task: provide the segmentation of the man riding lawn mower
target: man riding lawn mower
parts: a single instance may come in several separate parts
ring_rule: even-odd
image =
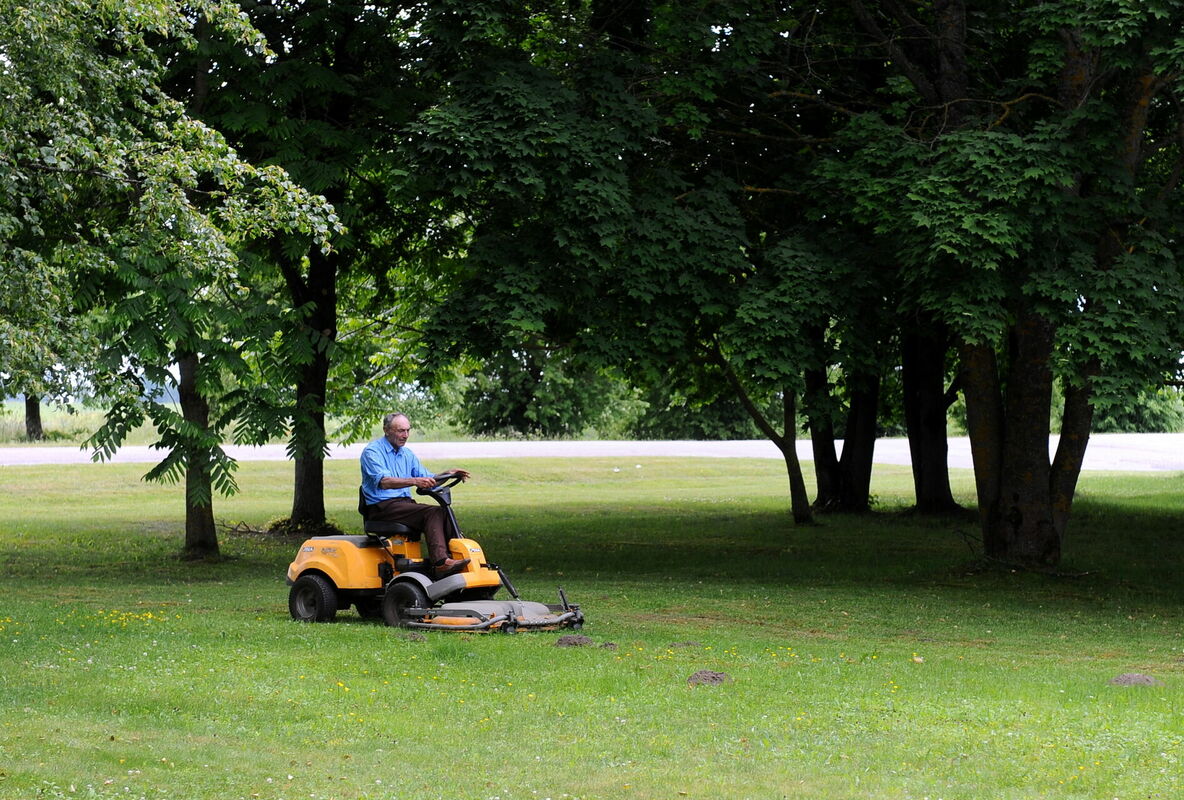
[[[363,514],[365,535],[318,536],[305,541],[287,571],[290,615],[296,620],[321,622],[333,620],[338,610],[353,605],[364,619],[382,617],[387,625],[421,629],[513,632],[526,629],[581,628],[584,618],[578,605],[570,604],[560,588],[558,605],[523,601],[500,567],[488,562],[479,543],[462,535],[451,507],[451,489],[466,476],[461,471],[434,475],[435,486],[416,489],[417,494],[429,497],[441,506],[447,518],[449,569],[439,569],[423,557],[420,532],[399,522],[368,519],[366,499],[360,496],[359,511]],[[493,599],[503,586],[512,599]]]

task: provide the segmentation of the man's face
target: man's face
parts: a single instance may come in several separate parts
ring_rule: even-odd
[[[408,419],[404,417],[395,417],[391,422],[389,426],[384,429],[384,433],[387,440],[396,448],[400,448],[404,446],[409,436],[411,429],[410,424]]]

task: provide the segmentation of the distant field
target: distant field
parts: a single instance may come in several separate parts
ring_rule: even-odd
[[[587,647],[557,647],[558,634],[476,635],[430,633],[421,639],[344,613],[334,625],[303,625],[288,619],[283,573],[298,543],[223,532],[224,562],[191,564],[177,560],[183,524],[179,488],[143,484],[143,464],[0,468],[0,798],[458,798],[524,800],[548,798],[982,798],[1179,798],[1184,792],[1184,581],[1184,502],[1176,475],[1085,474],[1062,575],[1038,575],[980,569],[973,559],[974,526],[969,518],[917,519],[907,513],[908,469],[876,468],[877,515],[824,517],[818,526],[795,528],[785,514],[785,478],[773,461],[638,459],[625,468],[609,459],[498,460],[468,463],[476,478],[455,491],[461,523],[508,570],[525,597],[550,601],[558,584],[587,612]],[[239,497],[215,501],[219,520],[257,527],[289,511],[291,466],[283,463],[244,463]],[[327,462],[329,515],[354,530],[355,464]],[[1111,686],[1112,678],[1135,672],[1163,685]],[[960,471],[954,479],[960,500],[971,502],[971,478]],[[692,687],[687,679],[705,669],[719,681]]]
[[[62,406],[42,404],[42,425],[49,444],[81,443],[103,423],[103,412],[94,409],[78,408],[72,413]],[[0,444],[18,443],[27,445],[24,414],[24,403],[20,400],[4,400],[0,412]],[[151,431],[136,431],[137,445],[152,441],[146,437]]]
[[[42,422],[47,445],[81,444],[104,423],[104,410],[76,405],[72,411],[63,406],[42,404]],[[30,444],[25,437],[24,405],[22,400],[4,400],[0,406],[0,446],[18,444],[26,447]],[[434,441],[451,441],[467,438],[453,429],[441,426],[430,428],[420,428],[415,432],[418,439],[429,437]],[[152,444],[158,438],[155,430],[149,423],[131,432],[126,443],[135,445]],[[381,435],[381,424],[377,419],[373,431],[374,436]],[[329,425],[330,434],[334,429],[334,422],[330,418]],[[283,441],[282,435],[275,441]]]

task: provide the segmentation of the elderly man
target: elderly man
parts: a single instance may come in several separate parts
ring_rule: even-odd
[[[449,557],[445,527],[447,517],[444,508],[436,504],[417,503],[411,496],[411,488],[431,488],[437,485],[433,473],[426,471],[414,453],[405,446],[411,431],[410,421],[404,414],[387,414],[383,419],[383,436],[370,442],[361,455],[362,492],[370,519],[398,522],[423,532],[427,542],[429,559],[439,578],[455,573],[469,563],[469,559],[457,560]],[[464,470],[449,470],[466,479],[471,476]]]

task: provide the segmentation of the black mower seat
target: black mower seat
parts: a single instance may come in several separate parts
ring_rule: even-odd
[[[364,520],[363,525],[364,532],[368,534],[393,535],[401,535],[409,541],[416,541],[421,537],[419,532],[401,523],[391,521],[373,520]]]
[[[420,537],[420,532],[404,524],[392,521],[374,520],[369,519],[369,508],[365,501],[363,490],[359,486],[359,495],[358,510],[363,518],[363,529],[365,533],[379,535],[401,535],[408,541],[418,541]]]

